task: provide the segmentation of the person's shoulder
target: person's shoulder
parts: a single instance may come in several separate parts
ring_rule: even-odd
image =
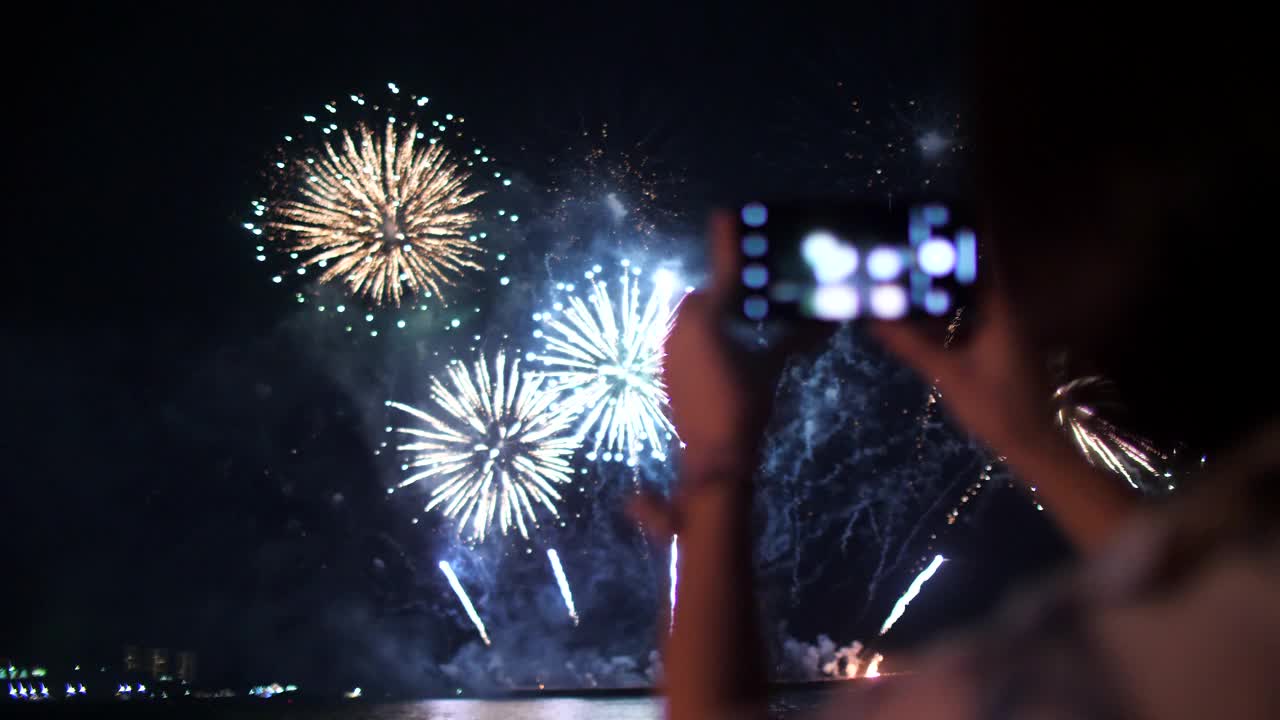
[[[1080,582],[1093,598],[1085,626],[1113,678],[1112,684],[1146,717],[1280,717],[1280,693],[1275,693],[1272,667],[1280,645],[1280,426],[1272,424],[1220,460],[1193,489],[1174,499],[1166,509],[1143,518],[1115,547],[1081,572]]]
[[[1050,714],[1055,717],[1106,718],[1137,717],[1280,717],[1280,702],[1268,672],[1280,650],[1280,488],[1280,428],[1267,429],[1221,461],[1194,492],[1138,517],[1102,552],[1081,566],[1011,598],[989,622],[939,644],[916,659],[912,674],[884,678],[873,688],[852,690],[823,717],[886,720],[926,717],[986,719]]]

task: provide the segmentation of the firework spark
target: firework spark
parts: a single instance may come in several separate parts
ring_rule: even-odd
[[[669,628],[669,632],[673,631],[677,596],[678,564],[678,535],[673,535],[670,548],[669,575],[669,607],[670,611]]]
[[[544,322],[548,330],[538,329],[533,335],[546,341],[545,352],[535,356],[547,369],[539,372],[567,391],[566,401],[580,416],[579,437],[590,444],[588,461],[602,454],[603,459],[636,464],[646,443],[653,458],[665,459],[667,444],[676,432],[665,413],[668,400],[661,377],[663,345],[672,327],[678,302],[677,279],[671,271],[661,270],[653,274],[653,290],[641,305],[641,270],[624,261],[621,275],[613,287],[602,278],[599,264],[584,274],[589,286],[587,298],[569,294],[566,304],[557,302],[553,313],[538,313],[533,319]],[[573,286],[561,284],[556,287],[572,292]]]
[[[426,511],[439,507],[447,517],[456,518],[459,535],[469,526],[469,539],[482,542],[496,519],[504,535],[513,526],[527,539],[530,525],[537,526],[536,503],[558,518],[555,501],[562,499],[554,485],[570,483],[571,469],[568,459],[579,445],[572,433],[573,416],[563,408],[556,408],[557,394],[543,388],[543,379],[520,373],[518,359],[507,362],[504,352],[497,352],[492,372],[483,358],[475,362],[470,373],[463,363],[455,362],[448,370],[448,383],[432,378],[432,396],[440,412],[434,415],[400,402],[386,403],[420,420],[426,427],[401,427],[394,430],[411,438],[396,449],[413,455],[401,468],[412,473],[399,484],[401,488],[425,479],[435,482]]]
[[[1111,383],[1099,376],[1087,376],[1072,380],[1058,387],[1052,396],[1058,408],[1056,415],[1058,424],[1070,433],[1074,441],[1090,464],[1102,466],[1125,479],[1133,488],[1144,490],[1137,480],[1144,472],[1151,477],[1170,478],[1171,472],[1157,468],[1157,464],[1167,465],[1169,457],[1144,438],[1124,431],[1100,415],[1098,406],[1084,396],[1093,392],[1106,391]]]
[[[555,201],[550,213],[563,229],[564,239],[573,243],[589,243],[594,233],[581,234],[585,226],[578,221],[584,217],[605,221],[613,231],[642,236],[654,235],[660,225],[679,216],[670,200],[679,194],[686,180],[683,170],[672,162],[683,154],[671,144],[681,133],[669,131],[681,126],[678,122],[655,121],[654,108],[663,104],[631,95],[627,101],[646,107],[644,111],[632,112],[619,108],[616,116],[594,128],[582,126],[566,138],[563,153],[552,159],[549,178],[551,194]],[[602,99],[604,106],[612,105],[612,100]]]
[[[940,554],[935,556],[931,563],[916,577],[895,604],[890,614],[883,623],[879,634],[883,636],[901,617],[910,603],[919,593],[923,586],[936,572],[946,559]]]
[[[483,193],[468,189],[469,173],[452,160],[443,144],[417,142],[424,137],[415,124],[398,127],[392,117],[379,132],[361,121],[352,131],[343,131],[339,141],[323,145],[317,157],[293,161],[297,182],[294,196],[273,208],[273,219],[265,225],[286,252],[302,255],[302,268],[321,267],[320,282],[342,282],[351,294],[377,305],[399,306],[407,295],[440,297],[442,288],[453,284],[464,271],[483,269],[475,259],[481,250],[465,234],[479,217],[468,207]]]
[[[559,558],[558,553],[555,549],[548,549],[547,553],[550,563],[569,615],[575,626],[579,624],[579,617],[576,611],[571,590]]]
[[[439,566],[463,606],[465,611],[477,629],[478,633],[486,646],[491,645],[485,626],[478,614],[465,590],[450,565],[447,561],[440,561]]]

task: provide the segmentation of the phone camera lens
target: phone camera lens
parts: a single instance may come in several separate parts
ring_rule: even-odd
[[[753,233],[743,237],[742,242],[742,249],[745,256],[754,258],[763,256],[767,252],[768,246],[768,242],[764,235],[757,233]]]
[[[753,295],[745,299],[743,307],[744,314],[748,319],[755,320],[762,320],[767,316],[769,308],[769,304],[767,299],[761,296]]]
[[[741,210],[741,216],[743,223],[750,227],[761,227],[767,222],[768,214],[767,208],[761,203],[757,202],[751,202],[743,206]]]

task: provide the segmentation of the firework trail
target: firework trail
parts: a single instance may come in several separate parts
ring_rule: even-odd
[[[669,632],[673,631],[677,596],[678,566],[678,535],[673,535],[670,548],[669,577],[669,605],[670,611]]]
[[[761,484],[756,498],[765,510],[755,544],[760,572],[779,590],[761,599],[785,607],[796,607],[810,587],[819,591],[833,577],[858,576],[861,600],[851,596],[845,606],[855,624],[871,623],[872,634],[884,617],[882,592],[901,593],[900,577],[922,556],[932,558],[936,523],[986,459],[986,452],[941,419],[921,426],[918,398],[923,400],[928,390],[910,370],[896,365],[847,326],[833,335],[824,353],[790,361],[778,386],[774,416],[758,473],[775,481]]]
[[[475,362],[470,373],[462,363],[456,361],[448,368],[448,383],[432,377],[432,396],[440,412],[434,415],[405,404],[388,401],[387,405],[411,415],[426,427],[400,427],[393,430],[410,438],[396,449],[413,455],[401,468],[412,473],[399,484],[401,488],[425,479],[435,482],[425,512],[440,507],[447,518],[456,518],[458,535],[469,527],[469,539],[482,542],[496,519],[504,535],[513,526],[527,539],[530,525],[537,526],[535,503],[558,518],[556,503],[562,497],[554,486],[571,482],[569,459],[579,442],[571,435],[573,416],[557,405],[558,394],[543,387],[543,379],[520,373],[518,358],[508,365],[504,352],[497,352],[492,372],[483,357]]]
[[[1072,380],[1058,387],[1052,396],[1057,409],[1056,418],[1059,425],[1069,433],[1087,461],[1092,465],[1101,466],[1125,479],[1134,489],[1148,490],[1137,482],[1140,477],[1170,478],[1173,472],[1158,468],[1157,463],[1165,467],[1171,459],[1146,439],[1122,430],[1101,415],[1099,406],[1086,397],[1089,393],[1104,392],[1110,389],[1110,382],[1099,376],[1087,376]]]
[[[641,269],[624,260],[615,286],[602,278],[599,264],[584,274],[589,287],[586,299],[570,294],[567,304],[556,302],[553,312],[535,314],[534,319],[547,327],[535,329],[534,336],[545,341],[545,352],[529,356],[547,368],[538,372],[568,393],[565,402],[581,419],[577,435],[589,445],[587,460],[624,461],[635,466],[646,443],[653,458],[666,459],[666,446],[676,433],[665,412],[668,400],[661,376],[664,342],[671,330],[680,296],[674,272],[660,269],[652,275],[653,288],[642,304]],[[557,284],[557,289],[573,292],[573,284]]]
[[[884,635],[897,621],[902,616],[910,602],[916,597],[924,585],[936,572],[946,559],[940,554],[935,556],[931,563],[916,577],[895,604],[891,612],[884,622],[880,630],[880,635]]]
[[[579,622],[579,617],[576,611],[570,587],[559,558],[558,553],[555,549],[548,549],[547,554],[549,559],[558,585],[570,617],[576,627]]]
[[[302,268],[320,267],[322,283],[341,281],[352,295],[361,296],[376,305],[400,305],[407,292],[415,296],[437,296],[464,271],[483,269],[474,258],[481,250],[465,236],[479,217],[467,207],[483,193],[468,189],[469,173],[454,162],[443,144],[423,143],[416,123],[399,129],[392,118],[380,129],[359,122],[352,131],[343,130],[339,141],[323,145],[317,157],[293,161],[297,182],[295,197],[278,204],[266,225],[286,252],[304,255]]]
[[[465,611],[473,623],[486,646],[491,645],[484,623],[479,616],[466,592],[450,565],[447,561],[440,561],[439,566],[463,606]]]

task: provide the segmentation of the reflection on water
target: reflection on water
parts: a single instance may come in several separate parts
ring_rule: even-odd
[[[378,706],[367,720],[598,720],[606,718],[612,720],[658,720],[662,716],[660,700],[652,698],[620,698],[598,699],[566,698],[544,698],[533,700],[480,701],[476,700],[440,700]]]
[[[662,716],[662,700],[650,697],[583,698],[543,698],[496,700],[463,699],[392,702],[361,701],[327,704],[260,702],[238,702],[149,703],[143,706],[127,703],[110,703],[73,708],[68,704],[53,703],[45,707],[23,705],[22,710],[31,712],[29,717],[57,717],[163,720],[659,720]],[[794,690],[772,695],[769,716],[772,720],[791,720],[805,715],[821,703],[828,693]]]
[[[332,713],[289,717],[299,720],[658,720],[663,716],[661,699],[648,697],[622,698],[547,698],[512,700],[442,700],[366,705],[351,705],[332,708]],[[771,698],[769,717],[780,720],[806,715],[821,704],[827,693],[798,691],[778,694]]]

